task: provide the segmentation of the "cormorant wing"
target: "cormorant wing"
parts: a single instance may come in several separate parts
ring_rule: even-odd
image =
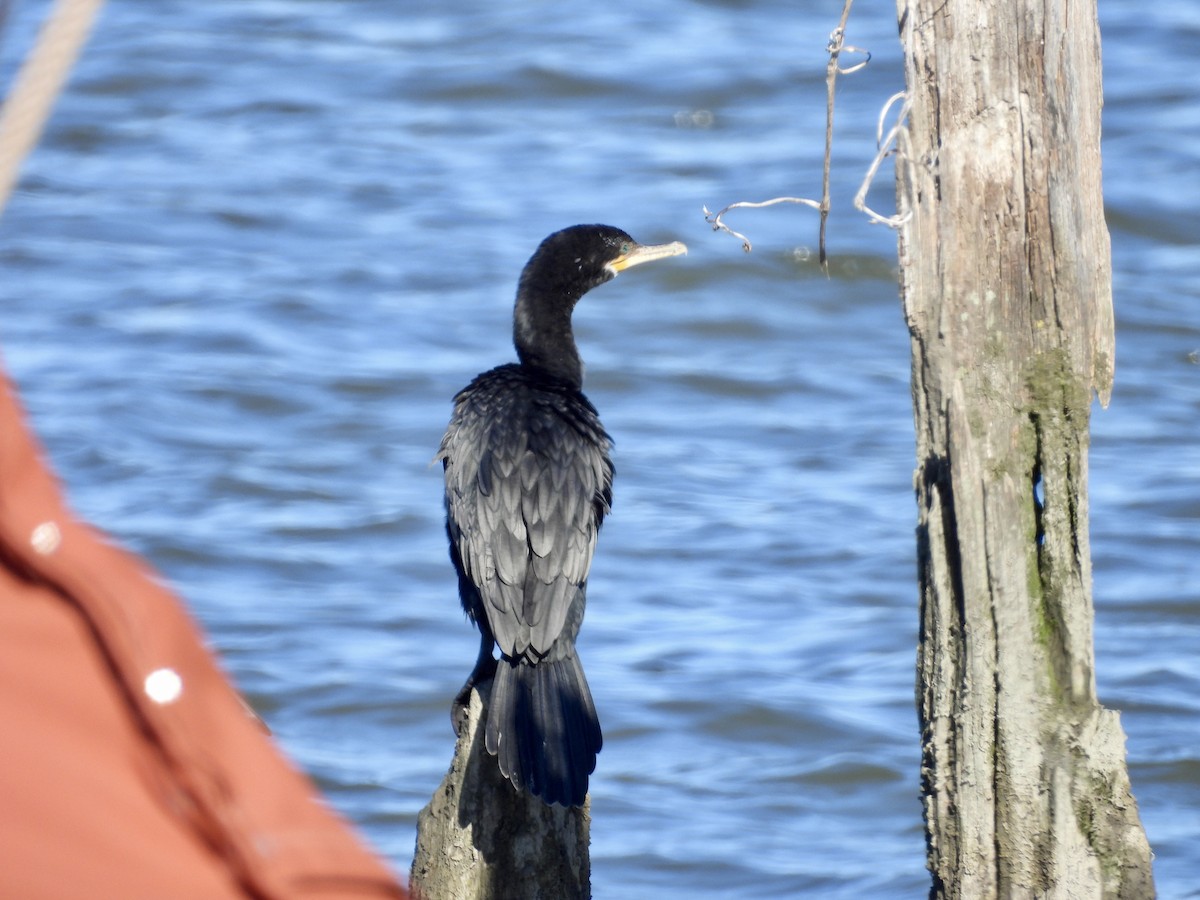
[[[550,653],[557,638],[567,629],[573,640],[583,614],[583,596],[600,525],[611,501],[612,467],[607,454],[609,442],[591,405],[576,390],[531,389],[520,376],[504,367],[480,377],[459,395],[440,453],[445,469],[448,527],[465,575],[478,591],[482,610],[502,652],[507,656],[540,658]]]

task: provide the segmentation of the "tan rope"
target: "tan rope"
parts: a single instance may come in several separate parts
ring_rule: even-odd
[[[12,88],[0,112],[0,212],[4,208],[15,185],[24,159],[37,143],[56,99],[89,33],[103,0],[56,0],[33,47],[14,80]]]

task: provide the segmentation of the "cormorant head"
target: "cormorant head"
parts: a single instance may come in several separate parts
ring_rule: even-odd
[[[520,278],[514,315],[514,342],[521,362],[577,387],[582,383],[582,367],[572,334],[571,315],[578,300],[591,289],[610,280],[623,270],[650,261],[686,253],[686,246],[679,242],[659,245],[640,245],[621,229],[604,225],[575,225],[552,234],[543,241],[524,268]]]
[[[527,264],[521,276],[519,292],[551,296],[572,306],[589,290],[612,279],[624,269],[657,259],[686,253],[686,246],[679,242],[660,245],[639,245],[626,231],[608,225],[576,225],[551,234],[540,245]]]

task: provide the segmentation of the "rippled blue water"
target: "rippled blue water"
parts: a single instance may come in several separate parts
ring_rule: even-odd
[[[611,221],[644,240],[685,239],[690,256],[632,272],[588,297],[576,315],[591,395],[617,442],[616,506],[600,542],[581,647],[607,736],[593,785],[593,877],[597,897],[917,897],[926,893],[913,690],[916,618],[908,343],[896,296],[894,235],[865,221],[849,204],[872,153],[876,111],[902,83],[893,4],[858,4],[848,40],[875,53],[870,67],[841,81],[829,280],[815,267],[815,215],[794,206],[730,217],[756,244],[751,256],[704,224],[700,207],[819,190],[824,114],[824,43],[841,5],[721,0],[636,5],[342,0],[111,3],[0,227],[0,343],[37,425],[80,511],[150,557],[190,601],[236,678],[288,748],[401,871],[411,860],[416,816],[443,774],[452,749],[447,706],[473,661],[476,640],[458,609],[441,528],[440,471],[430,464],[455,391],[479,370],[510,358],[509,314],[516,273],[544,234],[575,221]],[[1105,703],[1123,711],[1134,787],[1153,848],[1162,897],[1198,896],[1200,821],[1200,489],[1199,90],[1178,67],[1200,53],[1200,14],[1194,4],[1104,0],[1105,164],[1118,316],[1117,384],[1111,407],[1093,417],[1092,510],[1099,685]],[[45,4],[23,5],[3,44],[7,73]],[[890,208],[889,171],[871,198]]]

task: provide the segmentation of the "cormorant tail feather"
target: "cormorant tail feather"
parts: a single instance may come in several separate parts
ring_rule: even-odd
[[[501,657],[494,678],[486,726],[485,747],[497,759],[501,772],[518,789],[524,789],[550,804],[581,807],[587,795],[588,777],[594,770],[602,739],[598,718],[584,673],[576,655],[572,652],[560,659],[546,659],[533,663]]]

